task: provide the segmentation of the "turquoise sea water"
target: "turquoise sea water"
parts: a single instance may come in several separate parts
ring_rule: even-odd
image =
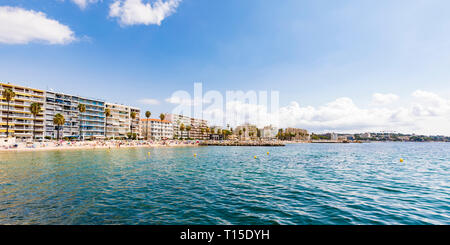
[[[213,147],[181,148],[147,148],[104,150],[81,150],[40,152],[0,153],[0,224],[450,224],[450,143],[371,143],[367,144],[299,144],[282,147]],[[399,158],[404,158],[406,162],[400,163]]]

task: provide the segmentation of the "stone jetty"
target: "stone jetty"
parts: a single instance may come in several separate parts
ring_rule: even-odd
[[[199,145],[204,146],[285,146],[285,144],[281,142],[275,141],[231,141],[226,140],[222,141],[204,141],[199,144]]]

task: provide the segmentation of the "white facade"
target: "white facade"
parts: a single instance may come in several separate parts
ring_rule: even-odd
[[[106,137],[111,138],[120,138],[127,137],[127,135],[130,131],[131,127],[130,112],[131,112],[130,107],[123,105],[110,103],[106,103],[106,109],[109,109],[111,114],[106,120]]]
[[[268,126],[266,126],[260,130],[262,140],[263,139],[275,139],[278,132],[278,129],[270,125]]]
[[[174,137],[179,138],[183,138],[204,139],[210,138],[206,131],[207,125],[207,121],[202,119],[188,117],[183,115],[173,114],[166,114],[166,120],[171,121],[173,125],[173,129]],[[185,130],[181,132],[180,128],[183,123]],[[186,129],[189,125],[191,129],[189,131]]]
[[[338,140],[338,134],[336,133],[331,133],[330,138],[330,139],[335,141]]]
[[[110,116],[106,120],[106,137],[111,138],[127,138],[129,133],[133,132],[138,135],[140,134],[139,120],[140,118],[140,111],[138,108],[132,107],[126,105],[110,103],[107,102],[105,108],[110,110]],[[136,112],[136,118],[133,120],[131,117],[131,112]]]
[[[173,139],[174,133],[173,129],[174,129],[172,122],[165,120],[161,121],[160,119],[141,119],[141,130],[140,130],[142,138],[145,139],[149,140],[151,139],[155,140],[168,139]]]
[[[173,128],[173,133],[174,137],[179,138],[186,138],[188,137],[188,133],[186,130],[182,131],[180,129],[181,124],[182,124],[186,127],[191,125],[191,118],[183,115],[173,114],[167,114],[165,119],[172,122]]]
[[[60,137],[79,137],[80,131],[79,121],[78,101],[79,101],[78,97],[66,94],[51,91],[47,91],[45,98],[46,98],[45,105],[45,137],[57,138],[57,128],[53,123],[53,119],[56,114],[60,114],[64,116],[65,123],[60,130]]]

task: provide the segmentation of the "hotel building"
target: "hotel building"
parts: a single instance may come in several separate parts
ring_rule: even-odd
[[[203,140],[205,139],[209,139],[209,135],[206,131],[207,125],[207,121],[202,119],[199,119],[191,118],[191,129],[189,132],[189,134],[190,138]]]
[[[0,83],[0,124],[0,137],[6,137],[8,106],[7,102],[3,97],[3,91],[6,89],[10,89],[17,95],[10,101],[9,110],[9,136],[11,136],[21,140],[30,140],[33,136],[33,124],[34,118],[29,109],[30,105],[35,102],[41,104],[43,111],[44,109],[44,101],[45,91],[11,84]],[[44,134],[44,119],[43,112],[37,115],[35,125],[35,135],[36,139],[42,139]]]
[[[106,108],[111,110],[111,116],[107,118],[106,123],[107,123],[106,128],[106,138],[126,138],[131,131],[131,121],[130,117],[131,109],[129,106],[123,105],[118,104],[106,103]]]
[[[165,119],[172,122],[173,128],[173,133],[175,138],[188,138],[188,133],[186,129],[182,131],[180,129],[181,125],[183,124],[185,128],[191,124],[191,118],[183,115],[175,114],[167,114]]]
[[[266,140],[275,139],[278,132],[278,129],[276,128],[271,125],[263,127],[260,131],[261,133],[261,138]]]
[[[139,138],[143,138],[140,135],[140,109],[135,107],[130,107],[130,115],[132,111],[133,112],[134,112],[136,116],[135,119],[130,119],[131,121],[131,125],[133,133],[136,133],[138,139]]]
[[[193,118],[182,115],[174,114],[167,114],[166,117],[167,120],[172,122],[173,126],[173,133],[176,138],[183,138],[204,139],[210,138],[206,131],[207,125],[207,120]],[[182,123],[185,126],[185,130],[181,132],[180,127]],[[191,130],[187,132],[186,128],[190,125]]]
[[[79,118],[78,105],[79,97],[51,91],[46,91],[45,100],[45,137],[50,138],[57,138],[57,127],[53,123],[53,119],[55,115],[59,113],[65,117],[65,123],[60,131],[60,137],[74,137],[78,138],[80,133],[79,122],[80,124]]]
[[[105,102],[97,99],[83,98],[79,98],[78,101],[79,104],[84,104],[87,110],[83,113],[80,113],[79,118],[80,116],[81,125],[82,139],[87,139],[104,138],[105,126],[105,114],[104,116]]]
[[[3,97],[3,90],[10,89],[16,94],[10,102],[9,113],[9,136],[19,140],[28,140],[32,139],[33,125],[34,118],[29,109],[30,105],[34,102],[40,103],[42,107],[42,112],[37,115],[36,120],[35,137],[39,140],[45,138],[57,138],[57,128],[53,121],[55,115],[60,114],[64,116],[65,123],[60,130],[60,137],[80,138],[80,131],[82,139],[100,139],[105,137],[105,108],[109,108],[112,114],[108,121],[108,137],[126,137],[131,130],[139,136],[140,132],[140,109],[133,107],[108,103],[103,100],[71,95],[53,91],[47,91],[6,83],[0,83],[0,137],[6,137],[7,120],[8,110],[7,102]],[[78,104],[85,104],[86,111],[82,113],[78,112]],[[133,111],[136,115],[135,119],[131,119],[130,115]]]
[[[152,140],[169,139],[173,139],[174,135],[174,127],[171,121],[166,120],[154,119],[141,119],[141,135],[143,139],[149,139],[147,140],[154,139]]]

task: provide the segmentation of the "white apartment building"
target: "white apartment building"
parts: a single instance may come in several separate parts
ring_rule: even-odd
[[[108,103],[107,104],[103,100],[71,95],[59,92],[51,91],[47,91],[6,83],[0,83],[0,137],[6,137],[7,125],[9,125],[8,133],[10,137],[20,140],[30,140],[33,136],[33,125],[35,122],[35,138],[39,140],[45,138],[57,138],[57,128],[53,121],[55,115],[60,114],[64,117],[65,123],[60,129],[59,134],[61,138],[100,139],[105,137],[105,125],[108,137],[127,137],[129,132],[133,131],[139,138],[140,132],[140,108]],[[10,102],[9,113],[8,112],[7,100],[3,99],[3,90],[10,89],[16,94]],[[41,104],[42,111],[34,118],[30,111],[30,105],[35,102]],[[105,108],[109,108],[111,112],[111,117],[109,117],[106,126],[105,117]],[[78,104],[84,104],[86,109],[84,113],[80,113],[78,109]],[[136,115],[135,119],[130,118],[133,111]],[[6,123],[9,116],[9,124]]]
[[[104,112],[105,106],[105,102],[101,100],[82,97],[79,97],[79,104],[84,104],[86,108],[86,112],[79,114],[81,125],[81,129],[82,139],[87,139],[104,138],[105,122],[105,117]]]
[[[110,110],[111,115],[105,119],[106,129],[106,138],[127,138],[129,133],[133,132],[139,135],[140,133],[140,126],[139,122],[140,114],[140,109],[126,105],[110,103],[107,102],[105,105],[105,108]],[[136,112],[136,118],[133,120],[131,117],[131,112]]]
[[[183,115],[175,114],[166,114],[166,120],[171,121],[173,125],[173,129],[174,137],[179,138],[183,138],[204,139],[210,138],[206,131],[207,125],[207,120],[200,119],[188,117]],[[185,130],[181,131],[180,128],[183,123]],[[189,131],[186,129],[189,125],[191,128]]]
[[[140,125],[141,130],[141,134],[140,134],[142,138],[148,140],[173,139],[174,135],[174,127],[171,121],[166,120],[154,119],[141,119],[141,127]]]
[[[131,128],[134,134],[135,132],[137,136],[137,138],[142,138],[142,136],[140,136],[140,130],[141,132],[140,126],[141,128],[140,121],[140,109],[135,107],[130,107],[130,113],[133,112],[136,114],[135,120],[130,118],[131,122]]]
[[[185,128],[191,125],[191,118],[183,115],[173,114],[166,114],[166,118],[165,119],[172,122],[173,128],[173,133],[175,138],[186,138],[188,137],[188,133],[186,130],[182,131],[180,129],[181,125],[183,124]]]
[[[65,117],[65,123],[60,130],[60,137],[79,137],[80,131],[80,121],[78,107],[77,109],[79,97],[61,93],[51,91],[47,91],[45,98],[45,137],[56,138],[57,136],[57,130],[56,125],[53,124],[53,119],[55,115],[59,113]]]
[[[131,110],[129,106],[117,104],[110,103],[106,103],[105,108],[110,110],[111,115],[105,119],[106,127],[106,138],[126,138],[127,134],[131,132],[131,123],[130,116]]]
[[[279,130],[271,125],[263,127],[260,131],[261,137],[261,138],[266,140],[275,139],[277,135],[278,131]]]

